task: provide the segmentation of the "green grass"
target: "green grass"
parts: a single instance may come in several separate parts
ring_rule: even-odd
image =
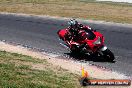
[[[42,15],[58,16],[63,17],[71,17],[84,19],[99,20],[109,21],[121,23],[132,23],[132,4],[125,3],[121,3],[105,2],[98,2],[94,0],[59,0],[0,0],[0,12],[4,12],[21,13],[31,14]]]
[[[69,72],[68,71],[61,68],[54,67],[54,66],[50,64],[45,60],[41,60],[36,58],[32,58],[32,57],[19,54],[13,53],[9,53],[4,51],[0,51],[0,88],[80,88],[79,82],[78,80],[78,76]],[[34,69],[31,67],[35,64],[39,64],[44,66],[44,70]]]

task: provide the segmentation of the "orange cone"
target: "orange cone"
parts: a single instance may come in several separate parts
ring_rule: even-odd
[[[84,70],[84,67],[81,67],[82,73],[82,77],[86,77],[87,79],[88,75],[88,72]]]

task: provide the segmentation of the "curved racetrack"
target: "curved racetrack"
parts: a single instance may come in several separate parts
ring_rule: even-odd
[[[1,14],[0,17],[0,40],[5,40],[9,42],[21,43],[22,44],[27,45],[38,48],[43,49],[48,52],[56,53],[59,54],[64,55],[69,52],[68,51],[59,45],[58,37],[57,36],[56,32],[60,29],[67,27],[68,26],[63,24],[67,24],[65,20],[60,20],[48,18],[44,17],[46,18],[30,17],[26,17],[9,15],[5,15]],[[132,26],[116,24],[110,24],[112,23],[106,24],[90,22],[88,23],[84,22],[84,24],[90,25],[90,26],[104,34],[106,40],[105,42],[108,46],[114,53],[116,57],[116,61],[115,63],[105,62],[97,60],[92,59],[88,59],[87,63],[89,63],[102,66],[127,75],[132,77]]]

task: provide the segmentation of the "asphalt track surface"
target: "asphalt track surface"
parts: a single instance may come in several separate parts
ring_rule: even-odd
[[[21,43],[21,44],[39,48],[51,53],[54,53],[64,55],[69,55],[67,50],[61,46],[60,46],[57,34],[56,33],[59,29],[66,28],[67,26],[67,21],[65,20],[46,18],[26,17],[17,16],[9,15],[4,15],[0,14],[0,40],[5,40],[9,42]],[[84,22],[84,24],[89,25],[93,28],[96,29],[102,33],[105,37],[106,41],[105,42],[106,44],[113,53],[115,54],[116,58],[114,63],[109,62],[91,58],[84,58],[88,60],[85,62],[92,64],[102,66],[112,70],[126,75],[132,77],[132,26],[123,25],[117,24],[108,24],[96,23],[92,22],[90,23]],[[74,60],[80,58],[78,59],[82,59],[85,57],[78,56],[80,57],[72,56],[70,57],[74,57]]]

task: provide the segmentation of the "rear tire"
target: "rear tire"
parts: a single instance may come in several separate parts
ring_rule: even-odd
[[[113,53],[108,49],[107,48],[104,52],[103,50],[104,58],[107,59],[109,61],[114,61],[115,58]]]

